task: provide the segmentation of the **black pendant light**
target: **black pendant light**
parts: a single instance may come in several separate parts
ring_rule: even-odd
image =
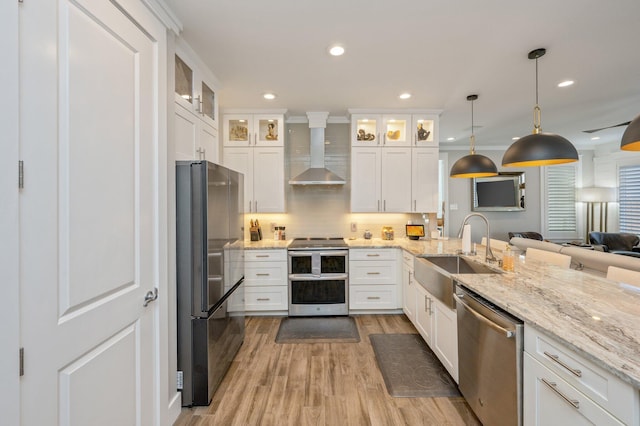
[[[632,120],[623,134],[621,141],[621,149],[629,151],[640,151],[640,115]]]
[[[527,58],[536,60],[536,104],[534,108],[534,126],[533,133],[519,139],[510,146],[503,156],[502,165],[506,167],[544,166],[568,163],[578,161],[578,155],[577,151],[570,141],[558,135],[550,133],[543,133],[541,129],[541,110],[538,104],[538,59],[546,53],[546,49],[541,48],[530,51]]]
[[[473,109],[473,102],[479,97],[476,95],[469,95],[466,100],[471,101],[471,126],[470,149],[470,154],[463,157],[457,160],[452,167],[450,173],[450,177],[457,178],[472,178],[494,176],[498,174],[496,165],[488,157],[481,155],[475,153],[475,139],[474,132]]]

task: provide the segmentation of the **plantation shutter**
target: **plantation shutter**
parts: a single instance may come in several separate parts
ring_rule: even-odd
[[[577,221],[575,196],[576,180],[576,168],[572,165],[570,166],[557,166],[549,167],[547,171],[547,228],[549,232],[577,232]]]
[[[632,165],[630,166],[621,166],[619,169],[619,224],[620,232],[624,232],[636,234],[640,234],[640,165]]]

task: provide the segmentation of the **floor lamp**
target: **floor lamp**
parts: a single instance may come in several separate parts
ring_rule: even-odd
[[[608,203],[617,201],[617,188],[603,187],[589,187],[587,188],[579,188],[577,194],[577,201],[586,203],[587,211],[587,216],[585,234],[586,243],[589,243],[589,232],[594,231],[595,225],[595,205],[599,203],[599,226],[598,231],[607,232],[607,225]]]

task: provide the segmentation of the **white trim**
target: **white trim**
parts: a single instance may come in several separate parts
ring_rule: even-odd
[[[348,110],[349,114],[435,114],[439,116],[443,111],[442,109],[375,109],[349,108]]]
[[[20,104],[19,91],[19,3],[15,1],[4,1],[0,6],[0,49],[3,53],[4,62],[0,70],[0,80],[5,86],[0,102],[0,128],[3,140],[0,158],[0,196],[2,200],[2,207],[0,211],[0,282],[2,282],[2,309],[0,309],[0,347],[0,410],[4,424],[20,425],[20,387],[18,354],[20,344],[19,253],[19,192],[18,188],[19,134],[19,109]]]
[[[146,6],[166,28],[172,30],[175,34],[179,34],[183,31],[183,26],[181,22],[164,0],[141,0]]]

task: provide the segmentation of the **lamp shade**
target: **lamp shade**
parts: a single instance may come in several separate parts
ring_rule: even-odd
[[[580,202],[613,202],[617,201],[617,189],[614,187],[586,187],[584,188],[578,188],[576,195],[576,200]]]
[[[457,160],[452,167],[450,173],[450,177],[457,178],[470,178],[494,176],[498,174],[496,166],[493,161],[484,155],[476,154],[469,154]]]
[[[640,115],[639,115],[631,121],[624,133],[621,140],[621,149],[631,151],[640,151]]]
[[[574,146],[565,138],[556,134],[540,132],[525,136],[519,139],[508,148],[503,157],[502,165],[506,167],[518,167],[539,166],[554,165],[578,161],[578,153]]]

